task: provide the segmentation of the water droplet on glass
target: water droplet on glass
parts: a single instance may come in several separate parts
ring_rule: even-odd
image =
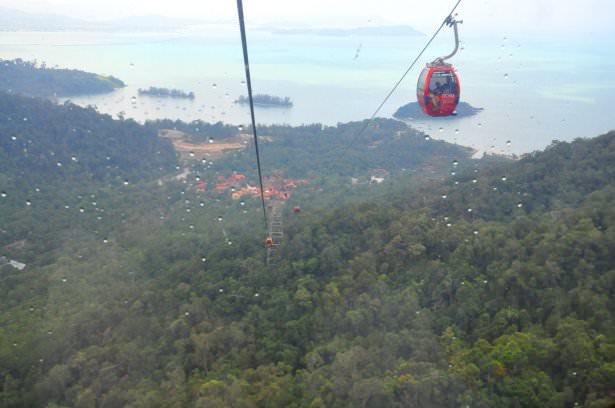
[[[214,139],[210,137],[208,141],[210,144],[214,143]]]
[[[511,142],[509,139],[507,142],[506,140],[506,145],[510,147],[511,146]]]
[[[128,180],[124,180],[123,184],[126,186],[130,183],[129,182]]]
[[[473,233],[474,235],[478,235],[479,233],[479,231],[478,230],[474,230]]]
[[[441,199],[446,199],[447,198],[447,194],[446,196],[445,194],[441,196],[443,198]]]
[[[190,151],[189,154],[190,157],[194,157],[195,156],[194,152]]]
[[[458,166],[458,164],[459,164],[457,160],[455,160],[452,162],[453,166]]]
[[[222,222],[223,221],[223,217],[220,216],[217,218],[218,222]]]
[[[217,88],[217,84],[215,83],[213,83],[212,86],[213,88]]]
[[[474,210],[472,208],[468,208],[467,211],[468,212],[470,213]]]
[[[439,132],[443,132],[444,130],[443,126],[442,128],[441,126],[439,129]]]
[[[31,206],[31,204],[32,204],[30,200],[26,200],[26,204],[27,206]]]
[[[207,260],[207,258],[206,257],[202,257],[201,260],[204,264]]]
[[[505,176],[504,176],[500,179],[503,181],[507,181],[507,177]]]
[[[57,162],[56,166],[57,164],[57,167],[62,167],[62,163],[61,162]]]
[[[429,141],[430,140],[430,136],[426,135],[425,135],[424,139],[425,141]]]
[[[62,278],[61,280],[64,284],[65,282],[66,284],[67,280],[66,278]]]
[[[0,192],[0,197],[4,198],[7,197],[7,193],[5,191],[1,191],[3,192]]]
[[[517,202],[517,207],[519,208],[523,207],[523,203],[519,202],[518,204]]]
[[[476,184],[474,183],[477,183],[477,179],[473,179],[472,182],[472,183]]]
[[[506,79],[510,78],[509,77],[509,76],[506,72],[504,75],[505,80]]]

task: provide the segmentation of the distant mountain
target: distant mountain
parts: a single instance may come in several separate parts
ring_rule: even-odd
[[[403,25],[399,25],[395,26],[358,27],[354,28],[316,28],[294,29],[275,29],[271,31],[275,34],[288,35],[309,35],[332,36],[349,36],[353,35],[358,36],[422,36],[424,34],[409,26]]]
[[[193,19],[171,18],[151,15],[145,16],[133,16],[114,20],[98,21],[83,20],[50,13],[30,13],[8,8],[0,7],[0,31],[155,31],[166,31],[182,29],[191,26],[203,24],[202,20]]]
[[[2,7],[0,7],[0,31],[62,31],[72,29],[80,30],[87,29],[89,23],[85,21],[49,13],[50,14],[37,14],[29,13],[18,10]]]

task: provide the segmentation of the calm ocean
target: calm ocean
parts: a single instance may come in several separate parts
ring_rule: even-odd
[[[615,47],[610,40],[529,39],[502,38],[465,38],[462,50],[454,60],[462,81],[462,100],[485,110],[475,116],[467,118],[426,119],[412,124],[434,137],[473,147],[482,152],[521,153],[543,148],[554,139],[563,140],[595,136],[615,128],[615,119],[610,102],[615,91]],[[73,98],[73,102],[83,105],[96,105],[99,111],[115,115],[121,111],[139,121],[156,118],[219,121],[240,125],[249,122],[248,110],[232,102],[245,91],[240,41],[234,26],[218,26],[203,32],[163,34],[55,33],[0,33],[0,59],[35,59],[54,65],[113,75],[125,81],[128,86],[111,94]],[[249,35],[250,55],[255,92],[291,97],[295,104],[292,109],[262,108],[257,110],[257,121],[264,124],[281,123],[294,125],[313,123],[333,124],[369,117],[373,111],[425,42],[427,37],[373,36],[330,37],[314,35],[294,35],[274,34],[264,31],[250,31]],[[451,50],[452,41],[448,33],[443,33],[384,108],[379,116],[390,116],[398,107],[415,99],[416,78],[423,64]],[[138,97],[137,88],[151,86],[177,88],[196,93],[194,101]],[[131,102],[132,96],[137,96],[136,105]]]

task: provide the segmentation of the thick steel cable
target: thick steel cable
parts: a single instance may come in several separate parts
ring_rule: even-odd
[[[266,209],[264,193],[263,181],[259,149],[256,125],[252,90],[250,70],[249,67],[248,48],[247,43],[245,25],[242,0],[237,0],[237,6],[241,36],[243,52],[244,63],[250,108],[252,128],[253,132],[256,156],[261,199],[265,229],[268,229],[267,213]]]

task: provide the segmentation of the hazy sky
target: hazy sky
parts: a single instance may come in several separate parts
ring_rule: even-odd
[[[455,0],[302,0],[244,0],[247,18],[252,23],[300,24],[321,26],[330,25],[407,24],[428,32],[454,4]],[[613,32],[612,19],[615,14],[615,0],[464,0],[458,11],[466,22],[464,29],[469,31],[528,32],[575,32],[594,33]],[[229,21],[236,19],[236,0],[38,0],[0,0],[0,5],[35,12],[48,12],[90,19],[108,19],[127,16],[155,14],[159,15]]]

